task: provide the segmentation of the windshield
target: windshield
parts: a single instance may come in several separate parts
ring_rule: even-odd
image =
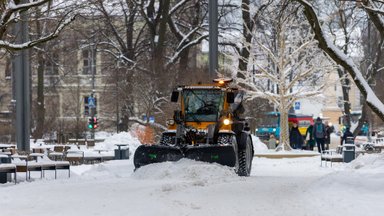
[[[223,106],[224,94],[221,90],[209,89],[194,89],[192,90],[185,90],[183,94],[185,109],[185,115],[186,121],[208,121],[210,122],[217,121],[219,114],[222,110]]]

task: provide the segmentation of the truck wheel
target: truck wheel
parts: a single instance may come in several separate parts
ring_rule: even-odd
[[[245,148],[241,149],[239,149],[238,154],[239,168],[238,166],[237,174],[240,176],[250,176],[252,164],[253,154],[253,149],[252,142],[250,138],[247,134],[242,134],[241,141],[241,142],[245,142]]]
[[[237,140],[235,136],[231,134],[220,134],[218,138],[218,144],[221,145],[232,145],[235,155],[236,159],[235,164],[235,171],[237,172],[239,169],[239,161],[238,154],[235,154],[239,151],[238,150]]]

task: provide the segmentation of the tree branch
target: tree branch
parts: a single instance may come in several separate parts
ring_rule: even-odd
[[[362,95],[367,99],[367,103],[372,110],[379,116],[381,120],[384,120],[384,104],[379,100],[370,87],[367,82],[364,78],[361,72],[358,68],[354,63],[352,59],[345,54],[333,44],[331,43],[325,35],[325,32],[323,31],[317,16],[311,4],[305,0],[295,0],[298,2],[304,7],[304,13],[307,19],[310,24],[312,29],[315,33],[315,38],[319,43],[319,47],[329,55],[337,64],[341,66],[350,74],[356,85],[359,89]]]

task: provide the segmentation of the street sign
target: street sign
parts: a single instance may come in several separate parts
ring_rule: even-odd
[[[150,116],[149,119],[149,123],[154,123],[155,121],[155,120],[154,116]]]
[[[91,97],[89,97],[88,100],[88,104],[89,108],[95,108],[96,107],[95,102],[95,98]]]
[[[300,105],[301,107],[300,102],[295,102],[294,109],[296,110],[300,110]]]

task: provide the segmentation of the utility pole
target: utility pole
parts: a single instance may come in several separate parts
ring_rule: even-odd
[[[96,71],[95,62],[96,55],[95,52],[95,45],[93,40],[93,44],[91,46],[91,63],[92,81],[92,91],[91,96],[95,102],[96,102],[95,96],[94,94],[95,92],[95,69]],[[90,107],[90,111],[91,117],[93,120],[96,114],[96,106],[94,106],[95,107]],[[96,128],[92,127],[91,132],[91,139],[95,140],[95,129]]]
[[[209,0],[208,6],[209,8],[209,79],[212,79],[217,71],[218,67],[218,5],[217,0]]]
[[[22,50],[17,52],[13,60],[13,71],[15,80],[14,84],[15,92],[14,98],[16,102],[16,141],[18,150],[24,152],[30,152],[30,85],[30,73],[29,54],[29,50]],[[15,24],[16,43],[20,44],[29,41],[28,34],[28,15],[26,11],[20,13],[20,21]],[[22,3],[28,3],[29,1],[25,0],[21,0]]]

